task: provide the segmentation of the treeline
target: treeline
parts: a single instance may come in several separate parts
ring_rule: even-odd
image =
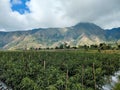
[[[39,52],[35,51],[23,51],[25,52],[20,51],[16,52],[0,52],[0,79],[3,83],[4,82],[14,90],[101,90],[103,85],[110,79],[104,79],[111,75],[112,75],[117,71],[119,70],[120,66],[120,55],[118,54],[92,53],[88,53],[77,51],[66,51],[58,52],[60,51],[51,52],[43,51]]]
[[[112,44],[100,43],[99,45],[95,44],[89,45],[80,45],[76,47],[75,45],[74,47],[69,45],[66,43],[63,44],[59,45],[61,46],[56,46],[55,49],[87,49],[85,50],[90,49],[94,49],[107,50],[120,49],[120,45],[118,44]]]
[[[27,50],[46,50],[60,49],[78,49],[91,50],[99,50],[97,51],[104,50],[120,50],[120,45],[116,43],[117,44],[112,44],[100,43],[99,45],[95,44],[89,45],[82,45],[76,46],[72,46],[67,43],[62,43],[64,44],[59,44],[61,45],[57,46],[54,48],[46,47],[48,48],[38,48],[32,47]],[[28,49],[24,49],[26,50]]]

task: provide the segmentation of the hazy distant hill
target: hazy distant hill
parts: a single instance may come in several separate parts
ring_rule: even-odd
[[[44,29],[42,28],[25,31],[21,31],[7,32],[0,32],[0,48],[3,49],[19,49],[27,47],[27,48],[34,47],[38,48],[39,47],[55,47],[59,45],[64,42],[66,42],[70,44],[71,46],[75,46],[87,44],[87,45],[94,44],[98,44],[102,42],[104,42],[118,40],[120,39],[120,28],[115,28],[111,30],[105,30],[96,25],[92,23],[77,23],[79,24],[70,27],[60,28],[48,28]]]
[[[111,41],[113,41],[111,40],[116,41],[120,39],[120,26],[119,28],[115,28],[108,30],[105,31],[105,35],[107,40]]]

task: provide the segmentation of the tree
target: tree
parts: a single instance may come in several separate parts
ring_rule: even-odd
[[[86,51],[88,50],[89,46],[85,45],[83,46]]]
[[[27,77],[26,77],[24,78],[23,78],[20,84],[20,90],[39,90],[38,86],[37,85],[34,81]]]
[[[118,49],[120,49],[120,45],[118,45]]]
[[[59,90],[53,85],[49,85],[47,88],[47,90]]]
[[[90,48],[93,49],[97,49],[98,47],[98,45],[91,45]]]
[[[106,44],[105,43],[101,43],[100,42],[99,47],[101,50],[105,50],[106,48]]]

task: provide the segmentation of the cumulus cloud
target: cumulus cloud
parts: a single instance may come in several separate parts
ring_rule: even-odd
[[[10,0],[0,0],[0,30],[23,30],[36,28],[45,27],[62,27],[71,26],[79,22],[91,22],[96,24],[102,27],[102,28],[106,28],[119,27],[120,23],[120,17],[119,19],[120,13],[120,5],[119,7],[120,0],[31,0],[26,2],[26,6],[29,8],[30,12],[30,13],[27,12],[21,15],[20,13],[16,11],[12,11],[11,7],[14,2],[14,4],[18,4],[22,3],[21,0],[12,0],[15,1],[11,3]]]

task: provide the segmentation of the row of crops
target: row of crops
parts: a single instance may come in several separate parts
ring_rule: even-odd
[[[109,78],[109,76],[114,74],[115,72],[119,70],[120,64],[120,55],[115,53],[111,54],[103,53],[92,53],[77,51],[66,51],[62,50],[64,51],[17,51],[9,52],[11,51],[0,52],[0,79],[3,83],[4,82],[14,90],[101,90],[103,85],[107,82],[110,80],[104,78]]]

